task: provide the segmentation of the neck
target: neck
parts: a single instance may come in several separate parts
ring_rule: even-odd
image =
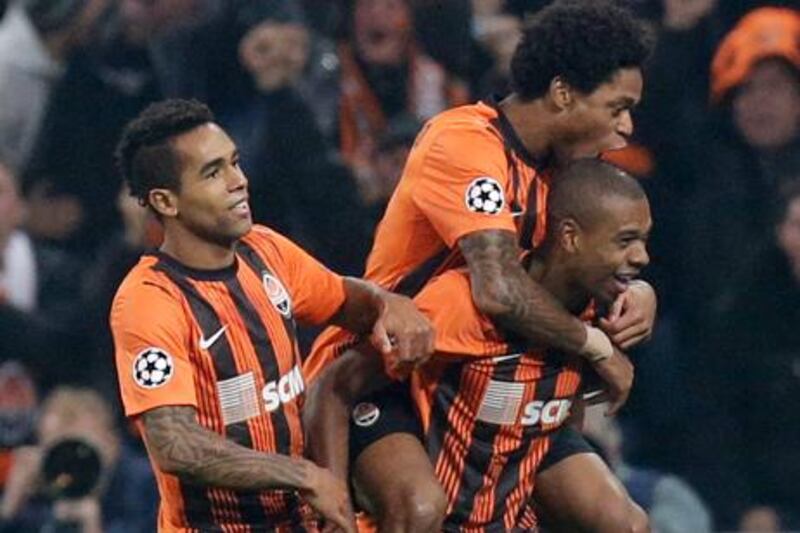
[[[235,257],[235,242],[228,245],[211,242],[192,233],[182,226],[176,225],[172,226],[165,226],[165,234],[163,243],[159,250],[168,255],[187,267],[200,270],[215,270],[225,268],[233,264]]]
[[[565,307],[574,316],[584,311],[590,300],[590,296],[570,279],[570,271],[561,264],[556,253],[550,253],[546,255],[534,254],[528,269],[529,275],[537,281]]]
[[[542,160],[552,155],[554,151],[551,132],[554,121],[554,115],[547,104],[545,98],[539,98],[529,101],[522,101],[516,93],[513,93],[498,104],[525,147],[536,159]]]

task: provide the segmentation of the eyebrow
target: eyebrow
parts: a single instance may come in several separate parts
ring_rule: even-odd
[[[634,107],[638,102],[632,98],[627,96],[623,96],[611,102],[610,105],[613,106]]]
[[[226,157],[218,157],[206,163],[201,167],[200,172],[201,175],[206,175],[207,172],[220,166],[226,161]],[[236,148],[231,155],[231,159],[235,159],[239,157],[239,152]]]

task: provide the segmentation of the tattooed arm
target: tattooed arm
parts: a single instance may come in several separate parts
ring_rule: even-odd
[[[486,230],[469,234],[458,240],[459,247],[467,262],[470,274],[473,299],[479,310],[490,317],[497,325],[522,337],[536,345],[543,345],[573,353],[580,353],[587,339],[586,328],[580,320],[572,315],[546,290],[526,273],[520,262],[520,253],[514,232],[499,230]]]
[[[605,383],[610,404],[608,413],[612,414],[618,411],[626,401],[633,383],[633,367],[627,357],[614,346],[608,336],[599,329],[587,326],[566,311],[562,305],[544,288],[528,276],[520,263],[516,237],[511,231],[487,230],[469,234],[459,240],[459,246],[467,262],[470,273],[472,297],[477,307],[503,329],[512,332],[537,346],[546,346],[581,355],[590,361],[594,369]]]
[[[145,412],[142,416],[145,440],[149,453],[161,470],[191,484],[239,490],[286,489],[297,489],[317,511],[346,531],[351,531],[352,520],[349,514],[349,503],[346,485],[324,469],[307,460],[274,453],[264,453],[249,449],[232,442],[198,424],[194,406],[164,406]]]

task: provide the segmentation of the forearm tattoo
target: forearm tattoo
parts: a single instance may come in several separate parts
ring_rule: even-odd
[[[177,476],[184,481],[194,484],[240,490],[283,489],[303,489],[307,487],[311,468],[307,461],[279,454],[258,452],[241,446],[199,425],[197,421],[195,408],[187,406],[168,406],[147,411],[143,416],[145,439],[148,449],[161,469]]]
[[[574,353],[581,349],[585,340],[585,331],[580,321],[568,313],[560,303],[545,289],[530,277],[521,265],[520,253],[514,232],[500,230],[484,230],[467,235],[459,241],[459,247],[469,267],[474,302],[502,329],[537,345],[542,345]]]

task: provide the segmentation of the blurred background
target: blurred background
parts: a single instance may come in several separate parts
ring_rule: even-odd
[[[249,179],[254,219],[285,233],[339,272],[360,275],[374,229],[393,190],[416,133],[425,120],[444,109],[506,91],[509,63],[523,18],[549,2],[521,0],[0,0],[0,333],[0,531],[154,531],[157,494],[141,442],[120,415],[107,315],[116,286],[144,249],[159,242],[159,227],[123,188],[111,155],[122,126],[148,103],[166,97],[195,97],[208,103],[239,146]],[[660,296],[659,321],[652,341],[634,353],[638,376],[633,396],[619,418],[590,424],[591,437],[660,531],[800,531],[800,119],[800,13],[797,1],[715,0],[631,0],[626,3],[649,21],[658,37],[630,148],[606,156],[639,177],[650,193],[655,220],[648,277]]]

